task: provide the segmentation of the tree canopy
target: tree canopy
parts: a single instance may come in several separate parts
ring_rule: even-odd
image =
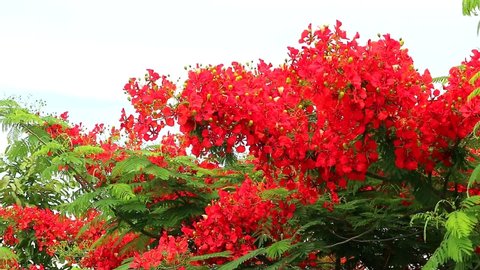
[[[69,122],[67,113],[46,115],[30,110],[10,99],[0,100],[0,120],[10,142],[0,163],[0,266],[9,269],[394,269],[472,269],[480,265],[479,205],[480,201],[477,124],[480,118],[480,51],[474,50],[469,58],[450,70],[448,77],[433,79],[428,71],[419,72],[403,43],[387,34],[361,44],[358,33],[350,38],[338,22],[332,27],[309,27],[301,34],[299,47],[288,47],[288,61],[277,67],[260,60],[258,64],[198,65],[187,69],[187,80],[178,85],[149,68],[143,78],[131,78],[123,88],[134,109],[133,115],[122,111],[119,126],[110,128],[100,123],[91,130]]]

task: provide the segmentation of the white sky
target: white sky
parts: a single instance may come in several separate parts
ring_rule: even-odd
[[[211,64],[228,63],[234,60],[244,62],[261,58],[269,62],[280,63],[286,58],[286,46],[296,46],[301,32],[310,22],[314,26],[334,24],[336,19],[340,19],[351,36],[358,31],[364,40],[376,38],[377,33],[388,33],[397,38],[402,37],[420,71],[428,67],[434,76],[447,75],[450,67],[458,64],[469,55],[471,50],[478,47],[480,39],[476,36],[476,29],[479,18],[463,17],[461,13],[461,0],[406,0],[402,1],[344,0],[339,1],[305,0],[288,1],[248,0],[237,1],[217,0],[176,1],[142,0],[133,1],[53,0],[0,0],[0,98],[14,94],[31,96],[31,101],[40,98],[47,102],[47,110],[61,112],[70,111],[71,119],[76,122],[82,121],[89,125],[96,122],[115,124],[119,117],[121,108],[128,105],[122,89],[129,77],[142,77],[146,68],[152,68],[160,73],[169,74],[174,78],[185,75],[184,66],[197,63]]]

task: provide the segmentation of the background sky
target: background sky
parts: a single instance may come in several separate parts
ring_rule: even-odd
[[[333,25],[338,18],[352,37],[358,31],[363,41],[377,38],[377,33],[389,33],[396,38],[403,38],[419,70],[429,68],[433,76],[447,75],[450,67],[457,65],[469,55],[471,50],[477,48],[480,40],[475,31],[479,18],[463,17],[461,10],[461,0],[433,0],[375,1],[371,0],[311,1],[304,0],[288,1],[249,0],[235,1],[220,0],[172,1],[139,0],[135,1],[45,0],[0,0],[0,98],[16,95],[23,96],[28,103],[42,98],[47,104],[45,110],[60,113],[69,110],[72,122],[84,122],[88,127],[97,122],[115,124],[119,117],[121,108],[129,106],[122,89],[130,77],[142,77],[148,67],[162,74],[170,74],[174,80],[185,75],[184,65],[229,63],[233,61],[245,62],[261,58],[275,64],[282,63],[287,54],[286,46],[296,46],[301,33],[311,22],[313,26],[328,24]],[[0,149],[5,148],[6,140],[0,138]]]

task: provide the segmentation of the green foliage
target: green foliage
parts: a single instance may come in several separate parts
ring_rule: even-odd
[[[460,208],[456,208],[455,204],[451,202],[445,201],[442,208],[439,203],[434,211],[414,215],[414,219],[421,219],[425,220],[425,230],[432,224],[428,221],[435,220],[435,229],[441,228],[445,230],[444,238],[439,246],[431,256],[423,269],[435,269],[450,262],[451,261],[455,263],[456,269],[462,269],[468,265],[473,265],[477,261],[477,257],[474,252],[474,247],[480,244],[478,237],[478,230],[479,222],[478,217],[480,209],[478,205],[480,201],[479,195],[465,198],[460,204]],[[449,213],[446,211],[453,208],[453,210]]]
[[[265,254],[267,249],[265,248],[260,248],[255,250],[254,250],[239,258],[235,260],[225,264],[218,268],[218,270],[231,270],[239,268],[242,264],[260,255],[261,255]]]
[[[222,252],[212,253],[203,255],[195,256],[189,258],[189,260],[190,262],[203,261],[214,258],[223,257],[225,257],[226,258],[231,256],[231,253],[228,251],[224,251]]]
[[[359,262],[371,269],[403,269],[407,266],[417,267],[425,265],[425,269],[450,268],[467,269],[480,263],[474,249],[480,245],[479,224],[480,196],[470,196],[456,191],[457,184],[475,188],[479,181],[480,165],[468,162],[468,148],[480,143],[474,136],[451,147],[452,165],[436,164],[435,174],[427,173],[421,168],[414,170],[399,169],[395,164],[395,131],[381,127],[375,138],[378,145],[379,161],[368,168],[365,181],[348,181],[347,188],[337,189],[339,204],[332,204],[333,195],[326,192],[322,183],[317,186],[320,197],[315,203],[306,204],[291,196],[297,192],[281,187],[262,191],[258,196],[267,201],[291,200],[296,210],[287,225],[292,228],[291,235],[274,236],[269,222],[255,233],[257,249],[223,265],[219,269],[247,268],[252,261],[260,262],[265,269],[294,269],[311,256],[319,262],[330,255],[337,261],[326,263],[326,267],[352,269],[358,266]],[[102,245],[113,234],[121,239],[130,232],[140,235],[124,247],[142,251],[154,248],[159,238],[165,231],[174,236],[181,235],[181,226],[199,220],[206,207],[218,198],[217,189],[231,191],[248,176],[255,182],[266,181],[263,172],[254,172],[254,165],[237,159],[235,155],[222,155],[223,148],[214,149],[213,157],[221,160],[221,169],[207,169],[198,165],[199,161],[187,156],[170,157],[159,151],[160,147],[152,146],[141,149],[118,149],[111,160],[94,160],[92,156],[104,153],[104,149],[94,145],[73,146],[71,142],[61,136],[52,139],[43,128],[46,123],[68,126],[64,121],[51,117],[43,117],[28,111],[11,100],[0,101],[0,120],[3,129],[9,131],[9,145],[0,164],[0,204],[36,205],[43,208],[53,208],[63,214],[80,218],[93,208],[101,214],[91,223],[104,221],[106,233],[90,247]],[[32,258],[53,265],[58,262],[39,251],[32,244],[35,238],[31,231],[25,231],[18,248],[21,252],[14,254],[8,249],[0,248],[0,259],[17,257],[24,262]],[[188,262],[198,262],[222,257],[230,259],[231,253],[227,251],[191,257]],[[77,247],[70,248],[64,242],[64,256],[82,256],[82,251]],[[448,77],[438,77],[433,82],[448,83]],[[472,85],[480,76],[480,71],[469,80]],[[129,269],[130,257],[119,269]],[[308,176],[319,177],[321,173],[311,170]],[[469,100],[480,93],[477,88],[469,96]],[[464,174],[470,169],[474,169],[468,180]],[[94,165],[97,175],[86,170]],[[345,265],[339,266],[339,258],[345,258]],[[451,183],[455,185],[455,191],[448,188]],[[203,265],[188,269],[205,269]],[[157,157],[164,163],[153,162]],[[79,234],[87,230],[88,224]]]
[[[432,82],[435,83],[447,84],[448,82],[448,78],[450,77],[446,76],[440,76],[438,77],[432,78]]]
[[[292,239],[286,239],[276,242],[269,246],[266,250],[266,256],[271,259],[276,260],[280,258],[283,254],[291,248],[292,244]]]
[[[15,253],[11,252],[13,251],[6,247],[1,246],[3,247],[0,247],[0,261],[6,261],[14,259],[16,260],[18,257]]]
[[[476,0],[463,0],[462,3],[462,9],[463,15],[468,16],[472,16],[472,15],[476,16],[478,15],[478,11],[480,8],[480,1]]]
[[[463,211],[456,211],[447,215],[447,219],[445,223],[445,228],[446,226],[447,232],[451,233],[453,237],[459,238],[463,238],[469,236],[474,228],[477,222],[478,222],[477,218],[473,215]]]
[[[261,192],[260,197],[262,197],[264,199],[285,199],[291,192],[286,189],[287,188],[279,187],[281,188],[269,189]]]

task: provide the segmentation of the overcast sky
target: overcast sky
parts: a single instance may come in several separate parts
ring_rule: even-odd
[[[142,77],[146,68],[153,68],[160,73],[169,74],[174,78],[186,75],[183,66],[198,63],[210,64],[229,63],[234,60],[244,62],[261,58],[269,62],[280,63],[286,58],[286,46],[296,46],[301,32],[311,23],[315,26],[334,24],[337,19],[343,22],[344,28],[352,35],[358,31],[363,40],[375,39],[378,33],[388,33],[397,38],[403,37],[418,69],[422,70],[428,67],[434,76],[447,75],[450,67],[457,65],[469,55],[471,50],[479,47],[476,29],[479,18],[463,17],[461,13],[461,0],[434,0],[374,1],[370,0],[316,1],[299,0],[291,1],[244,0],[240,1],[215,0],[177,1],[139,0],[135,1],[43,0],[0,0],[0,98],[14,94],[26,96],[31,100],[40,98],[47,102],[47,110],[60,112],[69,111],[73,122],[84,121],[88,126],[95,122],[115,123],[122,107],[128,106],[122,88],[129,77]]]

